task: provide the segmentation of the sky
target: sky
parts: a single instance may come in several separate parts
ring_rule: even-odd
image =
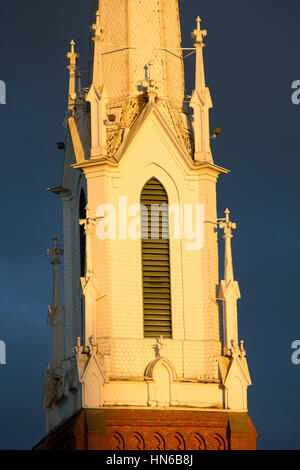
[[[222,134],[211,144],[215,163],[232,171],[221,178],[218,184],[218,213],[221,218],[226,207],[230,207],[232,220],[238,224],[233,243],[234,272],[243,296],[238,305],[239,337],[244,340],[253,386],[248,390],[249,413],[258,431],[258,449],[300,449],[299,425],[300,411],[299,387],[300,383],[300,367],[291,362],[291,343],[300,338],[300,315],[297,296],[299,277],[299,215],[300,199],[299,182],[300,106],[292,103],[292,82],[300,79],[300,55],[299,0],[180,0],[183,47],[191,47],[193,43],[189,33],[194,29],[197,14],[203,19],[202,27],[208,30],[204,52],[207,84],[210,88],[214,106],[211,115],[211,126],[222,128]],[[65,57],[72,37],[80,53],[82,70],[87,70],[89,27],[89,2],[85,0],[54,0],[48,2],[37,0],[16,0],[12,2],[1,2],[0,23],[0,79],[7,84],[7,105],[0,105],[1,170],[0,198],[2,214],[0,240],[0,339],[7,344],[7,365],[0,365],[0,449],[29,449],[41,439],[45,431],[45,418],[41,410],[43,375],[50,357],[50,331],[46,324],[48,307],[52,294],[52,268],[45,249],[52,247],[53,234],[63,237],[59,197],[46,192],[45,188],[60,184],[63,154],[56,146],[56,142],[64,141],[63,119],[67,104],[67,74]],[[194,63],[191,57],[186,59],[186,92],[192,94]],[[85,71],[82,80],[88,80]]]

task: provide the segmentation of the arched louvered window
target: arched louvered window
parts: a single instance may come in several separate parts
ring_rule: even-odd
[[[153,178],[147,182],[142,191],[141,196],[141,203],[142,207],[141,214],[142,254],[142,269],[143,291],[144,313],[144,337],[172,337],[171,298],[170,267],[169,221],[168,197],[164,188],[156,178]]]
[[[80,225],[80,273],[81,277],[85,277],[86,265],[86,238],[84,225]],[[82,189],[80,194],[79,209],[79,218],[81,219],[85,219],[86,217],[86,199],[85,194],[83,189]]]

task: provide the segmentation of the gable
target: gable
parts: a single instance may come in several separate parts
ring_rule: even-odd
[[[185,172],[194,167],[193,162],[172,128],[160,112],[156,106],[149,103],[139,117],[134,125],[127,134],[122,145],[116,155],[117,160],[120,161],[120,168],[126,165],[129,159],[135,158],[139,160],[143,159],[144,164],[152,162],[160,165],[167,170],[168,164],[175,165]]]

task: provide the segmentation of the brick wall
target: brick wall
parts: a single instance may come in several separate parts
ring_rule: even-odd
[[[257,434],[249,417],[246,413],[233,413],[206,411],[177,411],[173,410],[165,411],[159,410],[155,411],[143,410],[107,409],[103,410],[83,410],[73,418],[54,431],[36,446],[36,449],[45,450],[67,449],[86,450],[234,450],[255,450]]]

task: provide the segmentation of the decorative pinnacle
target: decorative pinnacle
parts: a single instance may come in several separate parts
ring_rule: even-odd
[[[92,27],[93,31],[94,29],[95,34],[93,40],[98,40],[102,38],[103,33],[103,29],[101,28],[100,21],[101,14],[100,13],[100,9],[98,9],[96,13],[96,24],[93,24]]]
[[[77,53],[75,53],[75,44],[74,40],[71,40],[70,44],[71,48],[71,49],[70,53],[69,51],[66,57],[69,61],[70,63],[68,68],[71,69],[73,68],[74,70],[76,67],[76,62],[79,57],[79,54]]]
[[[201,21],[202,21],[199,16],[198,16],[196,20],[197,24],[197,29],[196,29],[191,33],[191,37],[195,39],[196,39],[196,45],[201,45],[203,48],[205,45],[203,42],[204,37],[208,36],[207,35],[207,30],[201,30]]]

